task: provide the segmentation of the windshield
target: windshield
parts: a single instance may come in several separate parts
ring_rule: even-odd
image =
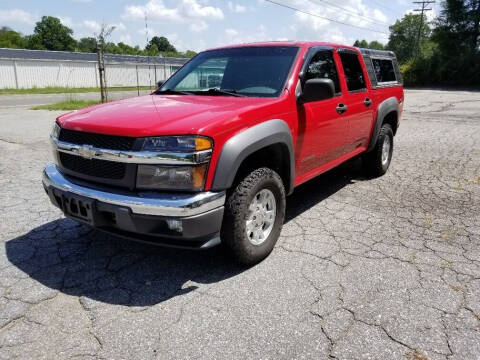
[[[295,46],[265,46],[263,47],[245,47],[214,50],[201,53],[194,58],[170,78],[156,93],[169,93],[205,95],[238,96],[265,97],[275,97],[280,95],[285,85],[286,80],[298,50]]]

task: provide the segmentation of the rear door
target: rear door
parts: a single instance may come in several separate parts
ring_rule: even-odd
[[[338,52],[343,69],[345,85],[347,90],[344,95],[344,100],[347,107],[345,114],[348,121],[348,136],[347,153],[355,150],[356,148],[367,147],[374,119],[374,111],[373,101],[371,97],[370,91],[367,87],[366,74],[359,57],[358,53],[349,49],[339,49]]]
[[[329,78],[334,82],[336,95],[332,98],[307,103],[298,106],[298,135],[296,152],[297,156],[297,174],[301,175],[313,170],[343,154],[346,141],[345,135],[347,131],[347,120],[336,109],[338,104],[343,102],[343,96],[341,91],[339,78],[332,48],[316,47],[309,50],[304,63],[298,86],[302,87],[308,79]]]

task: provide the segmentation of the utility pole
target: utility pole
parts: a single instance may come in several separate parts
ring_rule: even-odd
[[[420,4],[421,8],[414,9],[413,11],[416,12],[421,12],[421,16],[417,34],[416,43],[416,47],[415,58],[417,57],[420,51],[420,39],[423,28],[424,20],[424,14],[426,11],[430,11],[432,10],[431,6],[430,8],[427,7],[431,4],[435,4],[435,0],[429,0],[427,1],[413,1],[414,4]]]

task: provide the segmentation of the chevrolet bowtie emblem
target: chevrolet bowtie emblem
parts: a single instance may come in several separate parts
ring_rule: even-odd
[[[94,150],[93,146],[87,145],[82,145],[78,150],[78,154],[83,157],[88,159],[92,159],[96,155],[96,151]]]

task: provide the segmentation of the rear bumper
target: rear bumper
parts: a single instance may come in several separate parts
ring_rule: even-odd
[[[153,192],[131,192],[89,184],[69,177],[61,173],[55,165],[50,165],[45,168],[42,181],[45,189],[52,203],[63,211],[67,216],[102,230],[135,240],[167,246],[195,248],[204,248],[216,245],[220,242],[219,234],[223,217],[225,198],[225,192],[179,193]],[[73,197],[90,204],[92,209],[87,218],[66,208],[68,204],[64,200]]]

